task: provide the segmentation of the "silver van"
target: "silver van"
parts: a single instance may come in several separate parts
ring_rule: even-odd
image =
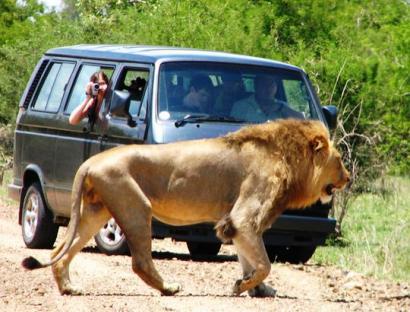
[[[300,68],[280,62],[247,56],[219,52],[156,46],[90,45],[79,45],[52,49],[46,52],[37,65],[21,98],[16,124],[14,154],[14,177],[9,189],[10,196],[20,202],[19,219],[25,244],[30,248],[50,248],[54,244],[59,226],[65,226],[69,222],[71,187],[75,173],[81,163],[94,154],[120,144],[164,144],[176,141],[215,137],[234,131],[245,125],[280,118],[319,119],[331,128],[335,126],[337,110],[334,106],[321,106],[307,75]],[[265,245],[271,260],[305,262],[311,257],[317,246],[323,244],[328,234],[334,231],[336,221],[327,216],[332,205],[324,205],[318,202],[307,209],[285,212],[264,235]],[[154,220],[152,236],[156,238],[171,237],[176,240],[186,241],[192,256],[216,255],[222,243],[216,238],[212,224],[177,227],[166,225]],[[86,118],[77,125],[70,125],[68,121],[71,112],[85,97],[84,88],[91,74],[101,70],[109,77],[109,86],[97,118]],[[98,248],[109,255],[127,252],[127,243],[119,227],[112,219],[95,238]],[[203,107],[187,104],[190,94],[201,91],[195,85],[198,76],[206,80],[210,87],[200,95]],[[258,81],[273,81],[275,90],[269,98],[261,89]],[[280,110],[270,108],[273,102],[279,105]]]

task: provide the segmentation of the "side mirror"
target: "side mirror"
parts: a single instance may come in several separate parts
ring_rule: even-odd
[[[122,117],[124,117],[128,119],[128,125],[131,127],[135,127],[136,123],[132,118],[131,114],[129,113],[129,109],[130,105],[131,95],[129,92],[125,91],[115,90],[113,94],[111,103],[109,111],[113,116]]]
[[[109,110],[112,115],[120,117],[128,117],[129,113],[130,100],[131,96],[129,92],[123,91],[115,90],[113,94],[112,101],[111,100],[110,110]]]
[[[324,115],[328,125],[331,130],[335,129],[337,125],[337,117],[338,111],[337,107],[332,105],[327,105],[329,106],[323,106],[322,109]]]

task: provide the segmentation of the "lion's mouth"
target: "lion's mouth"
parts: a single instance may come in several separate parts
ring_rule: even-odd
[[[331,184],[328,184],[325,189],[325,191],[328,196],[332,196],[334,193],[336,189],[335,185]]]
[[[326,204],[332,201],[333,195],[337,188],[332,184],[328,184],[324,189],[320,198],[320,202],[321,200],[322,204]]]

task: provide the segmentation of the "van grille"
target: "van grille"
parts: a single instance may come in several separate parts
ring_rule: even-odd
[[[23,107],[27,108],[33,96],[38,84],[39,84],[41,77],[49,61],[47,60],[43,60],[34,78],[28,91],[25,99],[23,105]]]

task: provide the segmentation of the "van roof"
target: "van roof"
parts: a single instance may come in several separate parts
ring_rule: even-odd
[[[50,56],[73,57],[87,59],[94,59],[148,63],[155,63],[159,61],[208,61],[254,65],[286,68],[301,71],[301,69],[292,65],[276,61],[249,56],[223,52],[184,48],[160,46],[134,45],[100,45],[82,44],[80,45],[70,46],[54,48],[47,51],[46,55]]]

